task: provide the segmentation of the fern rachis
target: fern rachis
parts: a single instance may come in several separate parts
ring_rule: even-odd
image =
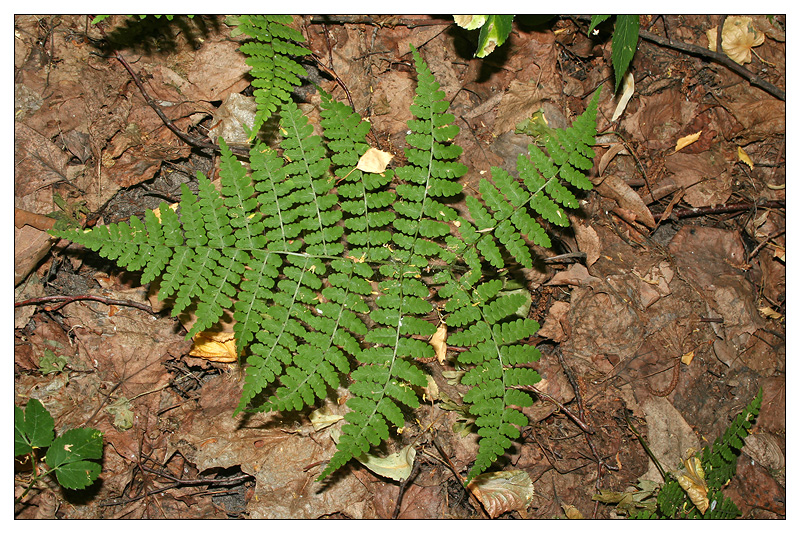
[[[479,428],[479,452],[469,478],[484,471],[513,444],[527,420],[519,409],[532,404],[532,398],[518,387],[533,385],[540,377],[530,366],[540,357],[535,347],[521,343],[538,329],[536,322],[515,316],[520,297],[500,292],[499,280],[484,278],[484,261],[498,269],[505,267],[502,248],[524,267],[533,262],[526,239],[547,247],[550,239],[535,217],[540,216],[554,224],[568,224],[562,207],[575,207],[575,196],[561,181],[583,190],[591,186],[581,171],[591,164],[597,96],[570,129],[553,135],[546,154],[535,146],[518,161],[519,180],[502,169],[492,169],[493,180],[481,180],[480,199],[467,195],[468,219],[447,204],[461,192],[460,178],[468,169],[457,160],[462,150],[452,142],[458,132],[443,92],[417,51],[413,50],[418,82],[406,153],[408,164],[380,174],[363,173],[355,166],[367,147],[368,124],[346,106],[322,93],[322,137],[314,135],[306,116],[284,95],[264,109],[279,112],[282,140],[278,151],[255,139],[250,150],[249,172],[221,142],[221,191],[215,190],[205,176],[198,175],[199,191],[196,195],[185,189],[177,212],[162,203],[160,219],[148,211],[143,221],[58,233],[132,269],[144,269],[143,282],[162,277],[159,298],[176,297],[173,316],[195,304],[197,321],[189,337],[215,324],[226,309],[234,311],[236,341],[246,363],[243,393],[237,410],[297,410],[312,405],[338,387],[349,374],[346,422],[336,452],[319,477],[323,478],[389,437],[389,425],[403,426],[407,412],[420,406],[415,388],[425,387],[428,379],[417,361],[434,357],[433,347],[423,339],[437,330],[429,320],[431,290],[439,290],[448,326],[459,329],[450,340],[467,348],[458,361],[469,369],[462,382],[470,388],[464,399]],[[272,22],[251,17],[242,23],[250,36],[271,43],[273,56],[300,51],[267,40],[258,28],[295,39]],[[283,59],[273,62],[292,73]],[[277,77],[294,84],[289,73]]]

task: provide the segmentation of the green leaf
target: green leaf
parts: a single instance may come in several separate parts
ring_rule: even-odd
[[[618,15],[616,19],[613,37],[612,38],[612,63],[615,75],[615,91],[618,89],[624,75],[628,68],[636,50],[639,38],[639,19],[638,15]]]
[[[481,27],[478,43],[478,48],[476,52],[476,57],[482,58],[488,55],[497,47],[501,46],[506,40],[511,31],[514,15],[488,15],[485,22]]]
[[[62,372],[69,360],[66,356],[61,355],[57,355],[49,349],[44,350],[44,355],[39,362],[39,370],[44,374]]]
[[[89,486],[99,477],[101,470],[101,466],[97,462],[89,461],[77,461],[60,466],[55,472],[57,479],[60,485],[69,489],[83,489]]]
[[[54,437],[54,420],[38,399],[31,399],[28,403],[25,412],[19,407],[15,406],[14,421],[14,446],[15,456],[31,453],[34,448],[42,448],[50,446]]]
[[[588,29],[588,33],[591,34],[592,30],[597,26],[603,22],[611,17],[611,15],[592,15],[590,25]]]
[[[53,469],[58,469],[65,465],[83,460],[101,458],[103,446],[102,433],[94,428],[79,428],[68,430],[52,442],[45,458],[46,463]]]

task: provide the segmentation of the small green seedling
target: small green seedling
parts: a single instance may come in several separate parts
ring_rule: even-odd
[[[92,484],[100,475],[101,467],[97,461],[102,457],[103,440],[101,431],[90,428],[78,428],[68,430],[56,438],[53,418],[39,400],[31,399],[24,410],[16,405],[14,409],[14,458],[29,457],[33,471],[32,480],[22,495],[15,500],[15,504],[21,501],[38,481],[47,475],[54,474],[56,479],[61,486],[68,489],[83,489]],[[38,468],[42,461],[46,465],[45,469]],[[43,449],[46,449],[46,456],[40,456]]]

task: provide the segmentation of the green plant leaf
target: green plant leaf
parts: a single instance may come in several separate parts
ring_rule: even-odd
[[[54,438],[54,420],[38,399],[30,399],[24,412],[20,407],[15,406],[14,421],[14,456],[31,453],[34,448],[42,448],[50,446]]]
[[[618,89],[624,75],[628,68],[636,50],[639,38],[639,19],[638,15],[618,15],[615,22],[614,33],[612,39],[612,63],[615,75],[615,91]]]
[[[66,464],[61,466],[55,471],[57,479],[60,485],[66,488],[78,490],[86,488],[94,482],[99,476],[101,472],[101,466],[96,462],[83,460]]]
[[[488,15],[485,22],[481,27],[478,42],[478,47],[476,53],[476,57],[482,58],[487,56],[497,47],[501,46],[506,40],[511,31],[514,15]]]
[[[102,433],[96,429],[88,428],[78,428],[66,431],[52,442],[45,458],[47,465],[55,471],[58,481],[62,486],[72,489],[82,489],[89,485],[100,475],[100,464],[86,460],[100,459],[102,455],[103,445]]]
[[[588,29],[588,33],[591,34],[595,27],[596,27],[604,21],[609,19],[613,15],[592,15],[590,25]]]

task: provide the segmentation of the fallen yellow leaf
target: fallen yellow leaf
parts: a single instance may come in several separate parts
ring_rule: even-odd
[[[699,458],[693,456],[686,460],[682,460],[684,465],[681,474],[678,474],[677,479],[680,485],[686,492],[692,502],[703,515],[709,506],[708,489],[705,479],[705,474]]]
[[[683,364],[688,366],[692,361],[694,357],[695,356],[694,351],[691,351],[686,353],[681,357],[681,361]]]
[[[431,338],[429,342],[434,348],[435,350],[436,357],[440,364],[443,364],[445,360],[447,349],[446,338],[447,340],[447,325],[443,322],[438,326],[437,330]]]
[[[741,147],[737,147],[738,160],[744,163],[752,170],[754,166],[753,162],[749,156]]]
[[[757,309],[764,316],[771,319],[779,320],[784,316],[778,312],[767,306],[765,306]]]
[[[384,172],[393,155],[387,152],[374,148],[369,148],[365,154],[361,156],[356,168],[364,172],[375,173],[380,173]]]
[[[206,331],[195,335],[193,339],[193,346],[189,354],[192,356],[203,358],[211,361],[225,363],[234,363],[238,360],[234,334],[226,332],[214,332]]]
[[[698,140],[702,133],[702,129],[701,131],[683,137],[678,140],[674,151],[675,153],[688,146],[692,144]]]

